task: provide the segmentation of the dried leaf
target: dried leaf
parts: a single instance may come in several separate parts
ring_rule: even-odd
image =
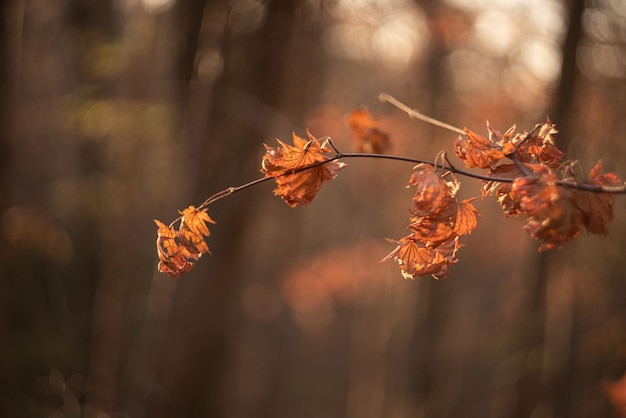
[[[205,210],[199,210],[192,205],[189,206],[189,207],[179,212],[182,216],[181,223],[181,229],[185,229],[194,234],[208,237],[210,234],[207,223],[215,224],[215,221],[213,221]]]
[[[545,164],[549,166],[554,167],[558,165],[565,154],[556,147],[553,136],[558,132],[552,122],[548,119],[545,123],[536,125],[534,130],[535,134],[527,138],[528,133],[522,132],[517,134],[514,142],[524,141],[523,145],[519,148],[518,157],[521,162],[532,163]]]
[[[468,168],[477,167],[486,169],[495,167],[498,162],[505,156],[502,145],[494,142],[490,139],[485,138],[465,128],[466,136],[459,135],[454,143],[456,156],[463,161]]]
[[[454,232],[457,236],[470,234],[476,227],[477,225],[477,219],[479,214],[475,207],[470,203],[476,198],[471,198],[462,201],[458,206],[456,216],[456,220],[454,226]]]
[[[583,215],[583,223],[586,229],[592,233],[606,235],[606,225],[613,219],[613,212],[612,207],[615,199],[615,195],[610,193],[597,193],[575,190],[575,204],[581,211]],[[588,182],[593,185],[602,186],[616,186],[624,183],[618,176],[613,173],[602,173],[602,165],[599,161],[591,170],[588,177]]]
[[[391,142],[388,135],[379,129],[377,122],[371,116],[367,110],[363,109],[360,109],[350,112],[346,117],[346,121],[350,129],[355,142],[355,150],[358,152],[363,152],[379,154],[385,153],[391,147]]]
[[[543,241],[539,248],[540,251],[558,246],[578,236],[582,227],[583,217],[581,212],[574,203],[574,195],[568,190],[555,184],[556,177],[554,173],[543,165],[544,174],[540,177],[523,177],[514,180],[509,195],[513,201],[518,202],[520,212],[528,216],[525,228],[533,238]]]
[[[190,254],[196,253],[200,255],[205,253],[209,253],[209,248],[205,241],[205,237],[211,236],[208,228],[207,223],[215,223],[209,216],[207,212],[203,210],[197,210],[194,206],[190,206],[179,213],[182,215],[179,231],[179,237],[184,249],[188,250]]]
[[[194,264],[202,255],[209,252],[209,248],[204,239],[211,234],[206,223],[215,223],[209,216],[206,210],[199,210],[193,206],[189,206],[188,208],[180,212],[182,216],[178,231],[156,219],[154,221],[158,228],[156,245],[159,259],[158,270],[171,276],[177,278],[192,268]]]
[[[512,179],[523,176],[523,174],[515,164],[502,164],[490,169],[488,175],[495,178]],[[497,192],[497,190],[504,186],[510,188],[510,183],[503,183],[495,181],[483,181],[482,190],[482,198],[490,194]]]
[[[274,177],[277,185],[274,194],[281,197],[287,204],[293,207],[310,203],[325,183],[336,177],[338,171],[345,167],[344,163],[337,161],[332,161],[322,164],[318,164],[329,160],[325,153],[330,151],[330,148],[309,134],[309,140],[307,141],[293,134],[293,146],[285,144],[278,140],[281,147],[273,148],[265,145],[266,149],[262,164],[262,171],[266,177]],[[315,165],[309,169],[305,167]]]
[[[412,280],[416,277],[430,274],[436,279],[446,279],[449,272],[450,265],[457,262],[456,253],[461,246],[457,237],[437,247],[429,247],[425,246],[411,235],[400,239],[399,241],[387,240],[398,245],[397,247],[384,258],[380,261],[386,261],[393,260],[399,264],[403,278]]]
[[[455,202],[446,182],[435,171],[432,166],[425,164],[420,164],[415,167],[407,187],[415,186],[415,193],[413,197],[413,204],[411,212],[412,216],[417,217],[432,215],[445,209]]]
[[[409,226],[412,231],[413,238],[421,242],[424,246],[429,247],[440,245],[443,242],[448,241],[456,236],[454,226],[454,221],[452,217],[448,217],[444,220],[432,219],[429,217],[422,217],[414,220]]]
[[[513,152],[515,148],[515,139],[516,135],[515,132],[516,126],[514,125],[512,126],[503,134],[493,128],[487,120],[486,124],[488,132],[490,142],[499,146],[504,154],[507,155]]]

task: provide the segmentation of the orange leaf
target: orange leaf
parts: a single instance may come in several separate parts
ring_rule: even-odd
[[[476,167],[483,168],[493,168],[505,155],[501,145],[479,135],[466,128],[465,127],[466,136],[459,135],[454,143],[456,156],[463,161],[468,168]]]
[[[482,198],[494,192],[498,202],[507,216],[516,216],[519,212],[519,202],[512,200],[509,194],[511,190],[511,183],[502,183],[495,181],[484,181],[482,187]],[[489,175],[494,177],[512,179],[523,176],[523,174],[515,164],[503,164],[497,166],[494,168],[489,170]]]
[[[426,247],[436,246],[455,237],[454,222],[448,217],[445,222],[438,219],[431,219],[428,217],[422,217],[412,222],[409,226],[412,231],[413,238],[419,241]]]
[[[515,164],[503,164],[495,167],[489,170],[489,176],[500,178],[510,179],[514,179],[518,177],[522,177],[524,175]],[[500,187],[505,186],[510,187],[510,184],[505,183],[505,184],[495,181],[484,181],[482,187],[482,197],[486,196],[497,191]]]
[[[615,195],[610,193],[597,193],[581,191],[576,190],[575,193],[576,197],[575,204],[583,212],[583,223],[588,232],[606,235],[606,230],[605,226],[612,220],[613,216],[612,206],[615,199]],[[616,175],[612,173],[601,173],[602,169],[602,165],[599,161],[589,173],[588,180],[590,184],[601,186],[614,186],[623,184],[623,181]]]
[[[179,213],[182,215],[179,229],[175,230],[171,227],[157,220],[154,221],[158,228],[157,235],[157,252],[159,259],[158,270],[171,276],[177,278],[192,268],[195,262],[205,253],[209,253],[209,249],[204,239],[210,235],[207,223],[215,223],[209,216],[206,210],[199,210],[193,206],[190,206]]]
[[[181,229],[184,228],[190,231],[191,233],[202,236],[209,236],[210,234],[207,223],[215,224],[215,221],[211,219],[206,210],[199,210],[192,205],[189,206],[189,207],[179,212],[182,216],[181,225]]]
[[[476,198],[471,198],[462,201],[458,206],[454,227],[454,231],[456,235],[464,235],[469,234],[476,228],[477,224],[477,218],[479,214],[475,207],[470,203]]]
[[[199,253],[198,256],[205,253],[209,253],[209,249],[204,239],[211,234],[206,223],[215,223],[209,216],[206,210],[199,210],[192,205],[189,206],[189,207],[180,212],[182,216],[179,231],[179,236],[181,244],[188,249],[190,253]]]
[[[188,271],[192,268],[193,264],[186,255],[187,251],[182,248],[178,243],[179,233],[172,228],[157,220],[153,220],[158,227],[156,246],[159,259],[158,268],[159,272],[167,273],[170,277],[178,278],[183,273]]]
[[[456,253],[461,246],[457,237],[437,247],[426,247],[410,235],[400,239],[400,241],[388,240],[399,245],[381,261],[395,260],[399,265],[404,279],[414,279],[415,277],[430,274],[436,279],[445,279],[449,272],[450,265],[457,262]]]
[[[347,123],[351,130],[352,135],[355,140],[355,148],[357,152],[366,152],[370,153],[381,154],[385,152],[390,148],[391,142],[388,135],[380,130],[376,121],[371,116],[367,110],[363,109],[360,109],[350,112],[346,117]]]
[[[321,188],[325,183],[336,177],[338,171],[345,167],[344,162],[332,161],[323,164],[313,165],[330,160],[324,153],[331,151],[326,144],[322,144],[309,134],[308,142],[293,133],[293,146],[285,144],[278,140],[281,147],[273,148],[266,145],[266,153],[263,158],[262,171],[266,177],[274,177],[277,185],[274,194],[279,196],[288,204],[293,207],[310,203]],[[314,167],[306,168],[311,165]]]
[[[552,122],[548,119],[545,123],[536,125],[535,129],[537,133],[526,139],[524,143],[520,148],[518,152],[519,160],[528,163],[535,163],[546,164],[553,167],[558,165],[564,154],[556,146],[552,135],[558,132]],[[527,133],[521,131],[516,137],[515,141],[520,141],[526,137]]]
[[[435,171],[432,166],[425,164],[420,164],[415,167],[410,179],[408,187],[415,186],[416,189],[413,198],[413,205],[411,213],[414,217],[418,217],[430,215],[443,211],[449,207],[455,202],[446,182]]]
[[[574,195],[570,190],[555,185],[556,175],[544,165],[542,177],[523,177],[514,180],[509,195],[513,201],[519,202],[519,211],[528,216],[525,228],[533,238],[543,241],[539,248],[540,251],[558,246],[578,236],[583,224],[583,214],[574,203]]]

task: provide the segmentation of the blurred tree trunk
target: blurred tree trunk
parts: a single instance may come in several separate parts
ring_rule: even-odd
[[[576,86],[580,75],[580,71],[577,62],[577,56],[578,47],[583,35],[582,23],[585,6],[585,0],[570,0],[568,3],[568,27],[566,37],[561,49],[562,57],[560,79],[556,89],[553,102],[549,113],[559,128],[559,134],[556,139],[558,147],[567,152],[573,135],[573,126],[575,118],[573,105],[575,101]]]
[[[577,55],[578,47],[583,37],[583,15],[585,8],[585,0],[569,0],[568,5],[568,27],[566,37],[561,49],[562,51],[561,76],[556,89],[551,112],[554,116],[554,121],[560,129],[556,139],[557,146],[569,154],[571,159],[575,159],[575,155],[571,155],[573,137],[576,131],[576,114],[575,102],[577,86],[580,80],[580,72],[577,62]],[[570,302],[572,306],[570,323],[558,328],[570,330],[565,333],[559,332],[557,336],[544,335],[543,350],[550,353],[547,343],[548,339],[561,348],[559,358],[547,358],[551,365],[544,364],[543,379],[544,398],[548,399],[549,404],[553,405],[554,415],[566,417],[573,416],[575,378],[576,374],[575,368],[576,348],[580,346],[581,331],[580,326],[580,320],[575,301],[575,291]],[[545,315],[548,306],[555,304],[547,297],[550,275],[556,272],[551,268],[555,263],[556,254],[548,251],[539,254],[538,286],[542,288],[545,304],[542,311]],[[544,329],[549,330],[546,317]],[[554,340],[559,337],[565,341]]]
[[[32,222],[28,228],[38,233],[39,242],[20,243],[18,238],[13,240],[11,251],[1,253],[11,255],[6,296],[10,303],[5,304],[14,325],[10,337],[4,338],[11,350],[7,358],[14,370],[9,383],[12,389],[7,400],[15,407],[12,416],[22,416],[27,409],[43,412],[51,406],[38,400],[31,389],[36,379],[47,375],[53,369],[64,375],[85,369],[87,347],[90,339],[86,332],[92,293],[83,293],[77,290],[92,289],[96,279],[98,266],[89,262],[98,258],[95,221],[66,207],[71,213],[65,228],[55,227],[63,221],[52,203],[53,188],[59,180],[77,179],[79,170],[85,169],[85,178],[95,171],[92,159],[76,165],[82,151],[72,135],[61,131],[61,99],[72,94],[77,82],[76,63],[71,60],[80,54],[66,41],[83,22],[90,7],[75,9],[69,0],[53,4],[34,2],[3,2],[2,57],[2,82],[6,83],[3,96],[3,117],[11,116],[11,127],[6,119],[2,121],[2,180],[6,179],[9,157],[13,160],[10,167],[11,189],[3,191],[2,213],[10,203],[20,208],[17,214],[34,216],[46,223],[47,230]],[[73,267],[65,269],[35,247],[51,239],[51,228],[64,233],[79,231],[73,238],[73,260],[78,260]],[[110,16],[103,13],[108,2],[93,2],[99,8],[95,18],[87,23],[91,27],[97,27]],[[80,306],[74,317],[69,314],[72,307]],[[33,218],[24,217],[21,221],[30,222]],[[80,301],[70,300],[78,293]],[[93,155],[91,149],[84,154]],[[11,45],[6,44],[10,35]],[[80,196],[71,196],[78,201]]]
[[[552,409],[556,416],[570,416],[572,375],[574,342],[576,338],[576,327],[572,326],[569,334],[563,334],[571,340],[556,342],[561,347],[570,347],[566,350],[567,358],[548,358],[544,355],[540,365],[526,372],[518,383],[518,406],[515,416],[520,418],[529,416],[540,407]],[[584,0],[572,0],[568,2],[568,25],[566,39],[562,46],[561,77],[556,89],[551,112],[560,132],[557,136],[557,145],[560,149],[567,150],[572,139],[574,118],[572,112],[579,72],[576,60],[576,55],[582,35],[582,17],[584,9]],[[547,340],[555,340],[546,335],[548,328],[547,308],[552,302],[548,297],[548,285],[551,275],[555,274],[554,266],[555,252],[545,251],[536,255],[536,272],[527,282],[531,289],[528,311],[523,322],[522,329],[528,332],[524,341],[523,352],[528,356],[540,349],[542,353],[550,352]],[[572,322],[577,317],[576,312],[572,311]]]
[[[0,197],[0,214],[4,214],[10,206],[9,165],[11,160],[11,110],[13,106],[15,90],[14,80],[16,75],[11,71],[14,67],[14,58],[10,54],[16,52],[10,47],[9,36],[9,10],[13,8],[12,2],[6,2],[0,9],[0,91],[4,92],[0,97]],[[0,417],[9,416],[6,404],[5,394],[9,392],[9,342],[9,288],[7,266],[7,244],[5,234],[0,232],[0,394]]]
[[[261,150],[260,142],[266,137],[274,107],[277,103],[286,59],[291,40],[292,25],[296,0],[286,1],[272,1],[268,3],[264,21],[258,31],[238,33],[227,26],[223,35],[221,53],[223,60],[223,72],[215,87],[193,78],[190,84],[188,118],[186,124],[188,139],[192,151],[190,155],[196,173],[193,201],[200,202],[214,192],[258,177],[258,158]],[[220,233],[211,237],[209,244],[214,256],[197,265],[179,286],[174,302],[169,347],[161,381],[171,398],[166,408],[155,408],[153,416],[173,416],[216,417],[223,416],[224,401],[227,397],[225,376],[229,367],[231,338],[234,316],[239,303],[236,294],[238,275],[245,260],[239,259],[241,242],[254,208],[255,193],[251,191],[233,197],[238,201],[215,204],[209,212],[218,223],[215,228]],[[191,54],[189,49],[184,49],[183,54],[188,59],[197,58],[200,51]],[[181,66],[181,73],[194,74],[192,70]]]

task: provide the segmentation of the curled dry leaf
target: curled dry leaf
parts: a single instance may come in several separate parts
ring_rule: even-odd
[[[485,169],[495,167],[498,162],[505,157],[509,147],[504,146],[510,142],[494,141],[490,130],[490,138],[485,138],[465,128],[465,136],[459,135],[454,143],[455,155],[464,162],[468,168],[477,167]]]
[[[205,241],[205,237],[209,237],[210,233],[207,223],[215,223],[209,216],[206,210],[199,210],[193,206],[192,205],[180,212],[182,216],[180,220],[180,225],[178,231],[158,220],[153,220],[158,227],[156,245],[159,259],[158,270],[172,277],[177,278],[192,268],[195,262],[204,254],[209,253],[209,249]]]
[[[564,155],[564,153],[557,148],[554,141],[553,134],[558,133],[554,124],[548,118],[545,123],[536,125],[531,133],[522,132],[517,134],[513,142],[516,143],[523,141],[523,146],[520,146],[518,152],[518,158],[521,162],[528,163],[534,163],[545,164],[553,168],[559,165]]]
[[[615,195],[610,193],[594,193],[574,190],[576,205],[583,215],[583,224],[588,231],[592,233],[606,235],[606,225],[613,219],[613,211],[612,207],[615,199]],[[602,173],[602,163],[598,162],[591,170],[588,176],[588,183],[593,185],[602,186],[618,186],[623,184],[623,180],[613,173]]]
[[[391,142],[388,134],[382,131],[379,127],[377,122],[373,119],[368,111],[364,109],[358,109],[349,113],[346,117],[346,121],[350,129],[355,142],[355,148],[356,152],[363,152],[379,154],[385,153],[391,147]]]
[[[324,154],[333,151],[326,142],[322,143],[309,133],[309,141],[305,140],[293,133],[293,146],[286,144],[279,140],[280,147],[270,147],[265,144],[266,152],[263,158],[261,171],[267,177],[274,177],[277,185],[273,193],[281,197],[289,206],[294,207],[299,204],[304,205],[310,203],[325,183],[336,177],[338,171],[345,167],[345,163],[337,161],[324,162],[330,159]]]
[[[428,246],[424,245],[419,239],[416,239],[411,235],[399,239],[399,241],[389,240],[387,241],[397,244],[396,248],[384,258],[381,261],[395,260],[400,267],[402,276],[406,279],[411,280],[418,276],[431,275],[436,279],[445,279],[449,273],[450,266],[458,261],[456,253],[462,245],[459,243],[458,236],[436,247]]]
[[[459,236],[469,234],[477,227],[477,220],[479,213],[475,207],[470,203],[476,198],[472,198],[461,201],[458,205],[457,208],[456,218],[454,226],[454,233]]]
[[[572,194],[569,190],[556,185],[554,176],[548,172],[543,178],[525,177],[515,179],[509,195],[513,201],[519,202],[520,213],[527,215],[526,229],[532,237],[542,241],[539,250],[544,250],[552,248],[570,240],[579,235],[582,224],[582,216],[573,203]]]
[[[436,173],[432,166],[425,164],[420,164],[415,167],[413,172],[409,179],[407,187],[415,186],[415,192],[413,198],[413,204],[411,212],[413,216],[418,217],[430,215],[442,211],[451,206],[455,196],[451,196],[448,186],[438,173]]]

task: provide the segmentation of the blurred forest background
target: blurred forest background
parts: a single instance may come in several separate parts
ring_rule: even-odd
[[[353,144],[343,118],[347,112],[365,105],[393,139],[393,153],[431,160],[441,150],[451,151],[455,134],[417,122],[375,98],[384,91],[431,116],[484,134],[486,120],[502,132],[513,124],[526,131],[549,116],[558,126],[557,145],[588,169],[600,158],[608,169],[626,177],[626,3],[618,0],[57,0],[5,0],[0,8],[0,195],[0,417],[268,417],[275,418],[610,417],[626,411],[626,324],[626,200],[618,195],[608,237],[583,235],[560,250],[540,254],[523,229],[523,219],[507,219],[493,198],[475,201],[482,215],[447,280],[404,280],[394,263],[377,263],[394,247],[383,239],[405,236],[411,191],[404,188],[412,171],[409,163],[355,159],[308,206],[291,209],[273,194],[268,182],[212,205],[209,212],[217,222],[208,241],[212,253],[179,281],[156,272],[154,217],[168,223],[182,209],[218,191],[258,178],[264,142],[275,146],[274,137],[289,141],[292,133],[331,136],[341,151],[349,151]],[[479,182],[461,178],[463,198],[479,194]]]

